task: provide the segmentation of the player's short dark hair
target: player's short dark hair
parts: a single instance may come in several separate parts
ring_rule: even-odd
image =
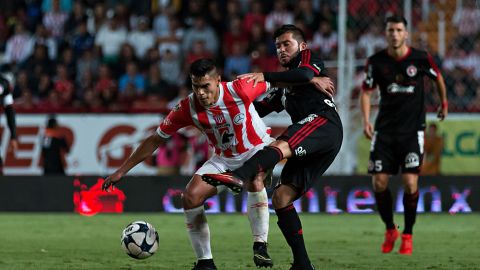
[[[54,115],[50,115],[48,120],[47,123],[47,128],[56,128],[58,124],[58,123],[55,116]]]
[[[403,16],[399,15],[394,15],[387,17],[385,20],[385,25],[386,27],[387,23],[403,23],[406,28],[407,24],[407,21]]]
[[[290,24],[284,24],[286,25],[282,25],[280,28],[276,29],[273,35],[274,40],[275,39],[284,34],[289,32],[293,34],[292,37],[300,43],[303,42],[305,42],[305,35],[303,31],[299,28],[294,25]]]
[[[206,75],[215,70],[216,70],[216,64],[214,60],[206,58],[202,58],[193,62],[190,67],[190,71],[189,72],[190,76],[201,77],[205,76]]]

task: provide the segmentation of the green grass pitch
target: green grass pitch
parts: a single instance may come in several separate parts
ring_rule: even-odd
[[[134,214],[103,214],[91,217],[87,217],[74,214],[54,214],[0,213],[0,269],[33,269],[37,270],[46,269],[190,269],[195,259],[186,232],[183,215],[175,214],[138,213]],[[380,245],[383,239],[383,225],[377,215],[351,215],[301,214],[308,252],[317,269],[480,269],[480,215],[420,214],[414,229],[414,254],[410,256],[403,256],[396,254],[399,246],[399,240],[391,254],[380,254]],[[219,269],[255,269],[252,259],[250,228],[246,215],[208,215],[212,240],[212,246],[214,258]],[[124,254],[120,246],[120,235],[125,225],[136,220],[144,220],[153,224],[159,232],[160,240],[160,248],[154,256],[145,260],[135,260]],[[270,220],[269,252],[275,263],[274,269],[288,269],[291,261],[290,251],[276,224],[276,217],[273,213]],[[403,216],[396,215],[396,221],[403,225]]]

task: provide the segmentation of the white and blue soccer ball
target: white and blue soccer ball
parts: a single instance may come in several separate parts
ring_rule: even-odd
[[[147,222],[143,221],[135,221],[126,226],[122,233],[121,240],[121,245],[125,252],[131,257],[137,259],[145,259],[153,255],[157,251],[159,243],[159,238],[158,234],[153,226]]]

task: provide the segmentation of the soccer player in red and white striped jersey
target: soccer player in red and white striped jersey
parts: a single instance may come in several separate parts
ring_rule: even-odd
[[[192,246],[196,253],[197,260],[193,269],[216,269],[210,247],[210,234],[203,204],[209,198],[224,190],[225,186],[214,187],[202,181],[201,176],[206,173],[219,173],[238,168],[258,151],[274,140],[269,136],[267,128],[254,108],[253,102],[255,98],[266,92],[271,85],[267,82],[255,84],[246,80],[236,80],[232,82],[222,82],[213,61],[208,59],[201,59],[194,62],[191,66],[190,71],[193,93],[182,100],[178,104],[161,123],[156,132],[146,139],[115,173],[106,178],[103,189],[108,190],[122,178],[129,170],[148,157],[173,134],[182,127],[194,126],[205,133],[211,146],[215,149],[215,153],[194,175],[183,193],[182,200],[188,230]],[[250,221],[254,243],[254,262],[258,266],[272,267],[273,263],[268,254],[266,246],[269,224],[268,198],[263,182],[265,173],[259,173],[254,181],[248,186],[248,216]]]

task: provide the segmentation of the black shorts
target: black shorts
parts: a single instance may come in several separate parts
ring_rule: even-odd
[[[380,173],[397,174],[400,167],[402,173],[419,173],[423,159],[424,137],[424,130],[415,132],[403,134],[395,134],[375,132],[371,143],[368,171],[371,174]]]
[[[277,140],[283,140],[288,142],[294,156],[288,159],[282,171],[280,183],[290,185],[296,188],[298,192],[298,197],[302,196],[305,192],[309,190],[315,181],[319,179],[332,163],[339,151],[342,143],[343,135],[343,131],[340,119],[335,111],[331,112],[324,112],[317,114],[312,114],[300,121],[289,126],[287,129]]]

